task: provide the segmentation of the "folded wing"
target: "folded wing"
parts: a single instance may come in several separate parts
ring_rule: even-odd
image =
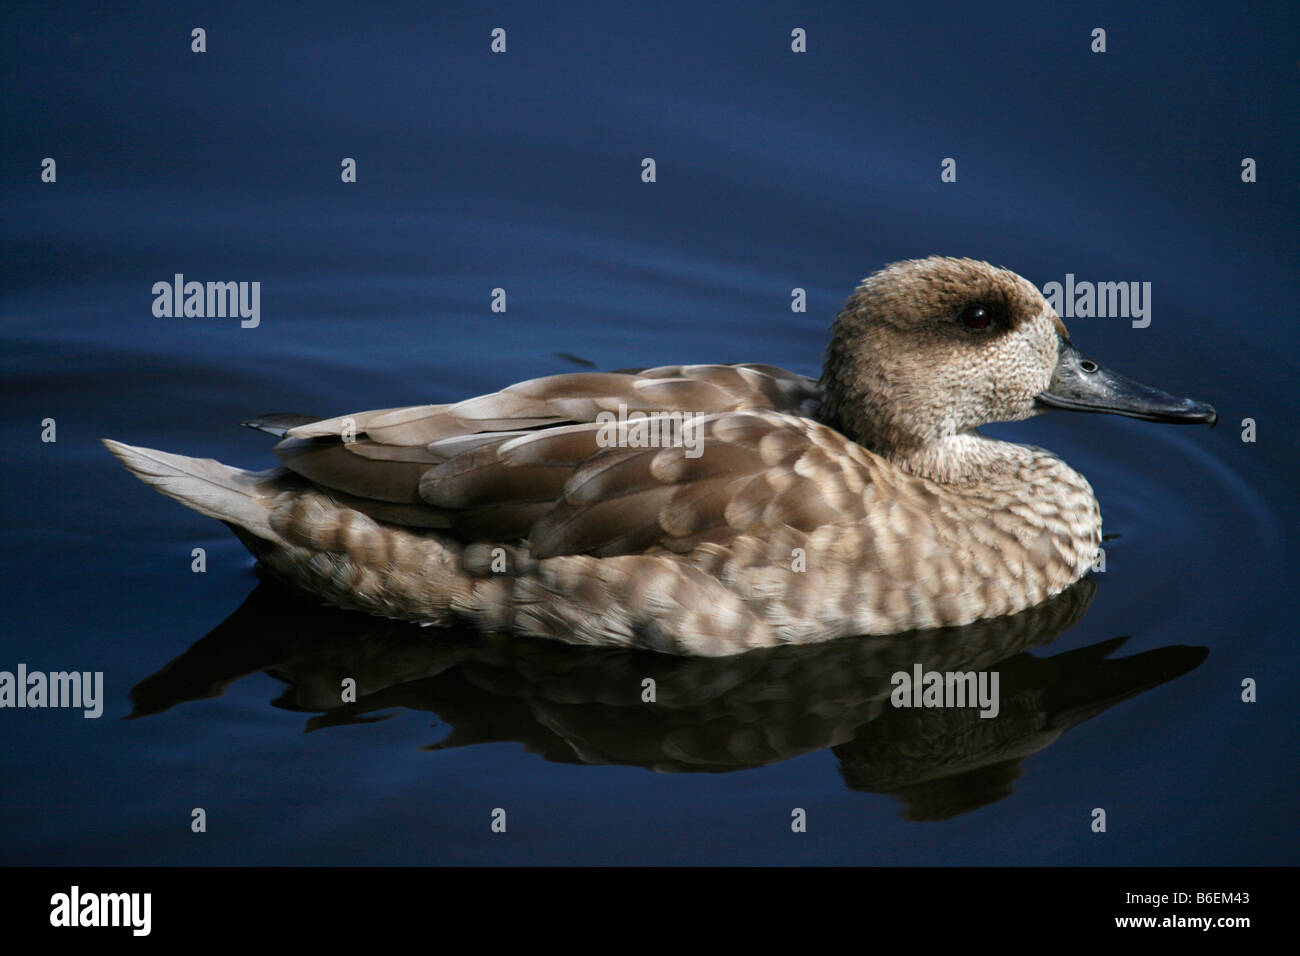
[[[633,373],[574,373],[533,380],[459,403],[371,411],[291,427],[275,451],[284,464],[342,501],[380,520],[416,527],[442,529],[465,541],[528,541],[537,557],[579,553],[607,556],[664,548],[685,553],[702,543],[784,524],[808,531],[861,508],[861,497],[847,490],[871,479],[865,466],[846,465],[846,456],[829,454],[826,446],[844,439],[809,420],[818,407],[815,381],[767,365],[670,366]],[[653,447],[646,447],[647,427],[635,425],[636,413],[659,418]],[[859,466],[863,473],[847,479],[840,471]]]

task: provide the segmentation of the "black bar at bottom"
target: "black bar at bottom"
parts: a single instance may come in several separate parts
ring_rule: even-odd
[[[1283,930],[1297,910],[1291,902],[1295,868],[1115,868],[639,869],[203,868],[10,868],[0,869],[0,917],[6,933],[75,937],[80,943],[151,938],[171,941],[248,942],[273,929],[296,942],[337,946],[349,938],[374,942],[410,932],[433,936],[472,927],[484,943],[499,943],[502,933],[546,933],[549,941],[567,925],[585,938],[596,926],[666,943],[677,933],[704,926],[727,938],[779,923],[803,932],[846,932],[863,940],[998,940],[1092,937],[1154,939],[1200,936],[1226,942],[1250,939],[1253,932]]]

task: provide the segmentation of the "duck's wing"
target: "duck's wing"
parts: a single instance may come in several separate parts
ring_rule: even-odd
[[[534,380],[457,404],[377,410],[292,427],[275,451],[285,465],[343,501],[381,520],[418,527],[441,528],[466,541],[505,541],[527,538],[538,556],[567,553],[631,554],[658,545],[688,550],[692,543],[734,533],[739,523],[788,517],[795,526],[814,526],[830,516],[831,506],[789,463],[808,453],[814,442],[800,431],[819,402],[816,383],[807,377],[762,365],[662,367],[635,373],[575,373]],[[664,433],[648,448],[637,431],[635,412],[658,417]],[[696,421],[696,431],[680,432],[683,421]]]
[[[806,418],[763,411],[744,411],[705,416],[682,444],[656,448],[600,447],[590,451],[568,472],[558,494],[531,523],[526,537],[536,558],[579,553],[606,556],[641,553],[659,548],[685,554],[707,543],[724,544],[740,535],[766,536],[781,528],[810,534],[823,527],[864,516],[863,488],[874,478],[865,451],[852,459],[846,454],[849,443],[843,436]],[[440,480],[447,466],[438,466],[422,481],[422,493],[440,503],[459,502],[461,494],[473,488]],[[541,436],[523,440],[497,457],[531,454],[545,461],[548,441]],[[492,465],[490,473],[501,473],[501,466]]]
[[[359,436],[363,431],[373,442],[394,446],[426,445],[449,437],[595,421],[598,413],[626,407],[628,411],[687,411],[707,414],[728,411],[761,409],[806,416],[815,415],[821,398],[816,380],[768,364],[668,366],[636,371],[570,373],[529,380],[492,393],[452,404],[415,406],[368,411],[296,425],[284,433],[291,438],[341,438],[350,431]]]

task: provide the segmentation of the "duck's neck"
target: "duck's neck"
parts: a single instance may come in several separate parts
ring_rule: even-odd
[[[862,395],[853,395],[847,400],[822,377],[823,396],[820,420],[852,440],[910,473],[946,484],[961,484],[985,480],[997,475],[1011,473],[1035,456],[1038,449],[990,438],[972,429],[920,437],[887,415],[873,412],[874,405]]]
[[[888,368],[864,360],[862,351],[846,347],[851,337],[841,330],[833,335],[819,385],[821,393],[820,421],[908,472],[945,484],[960,484],[988,480],[998,475],[1012,473],[1042,452],[1038,449],[989,438],[954,419],[952,407],[939,396],[927,400],[911,391],[908,402],[899,402],[900,388],[888,378]],[[847,309],[837,320],[837,326],[853,316]]]
[[[987,437],[974,430],[938,438],[922,445],[876,451],[896,465],[912,474],[940,483],[956,485],[988,481],[999,476],[1014,474],[1042,453],[1039,449]]]

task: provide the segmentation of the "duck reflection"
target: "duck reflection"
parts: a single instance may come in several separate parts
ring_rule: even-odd
[[[757,650],[732,658],[689,658],[628,649],[581,647],[534,639],[480,634],[467,629],[427,628],[326,607],[266,579],[237,611],[190,649],[132,689],[133,718],[154,714],[186,701],[215,697],[242,676],[264,671],[288,685],[275,706],[311,714],[306,730],[383,720],[400,708],[433,712],[452,728],[444,740],[424,748],[434,750],[494,742],[516,742],[547,760],[566,763],[635,765],[666,772],[725,772],[758,767],[829,747],[837,755],[844,780],[852,790],[891,794],[902,802],[906,819],[948,818],[1008,796],[1024,758],[1048,746],[1073,726],[1125,700],[1190,672],[1208,656],[1204,647],[1169,646],[1118,659],[1109,657],[1127,638],[1117,638],[1050,657],[1031,656],[1029,650],[1049,643],[1082,619],[1097,586],[1086,578],[1051,600],[1019,614],[958,627]],[[892,675],[919,665],[927,672],[998,671],[1001,709],[996,717],[981,718],[978,707],[901,708],[891,705]],[[355,699],[342,703],[344,680],[355,680]]]

